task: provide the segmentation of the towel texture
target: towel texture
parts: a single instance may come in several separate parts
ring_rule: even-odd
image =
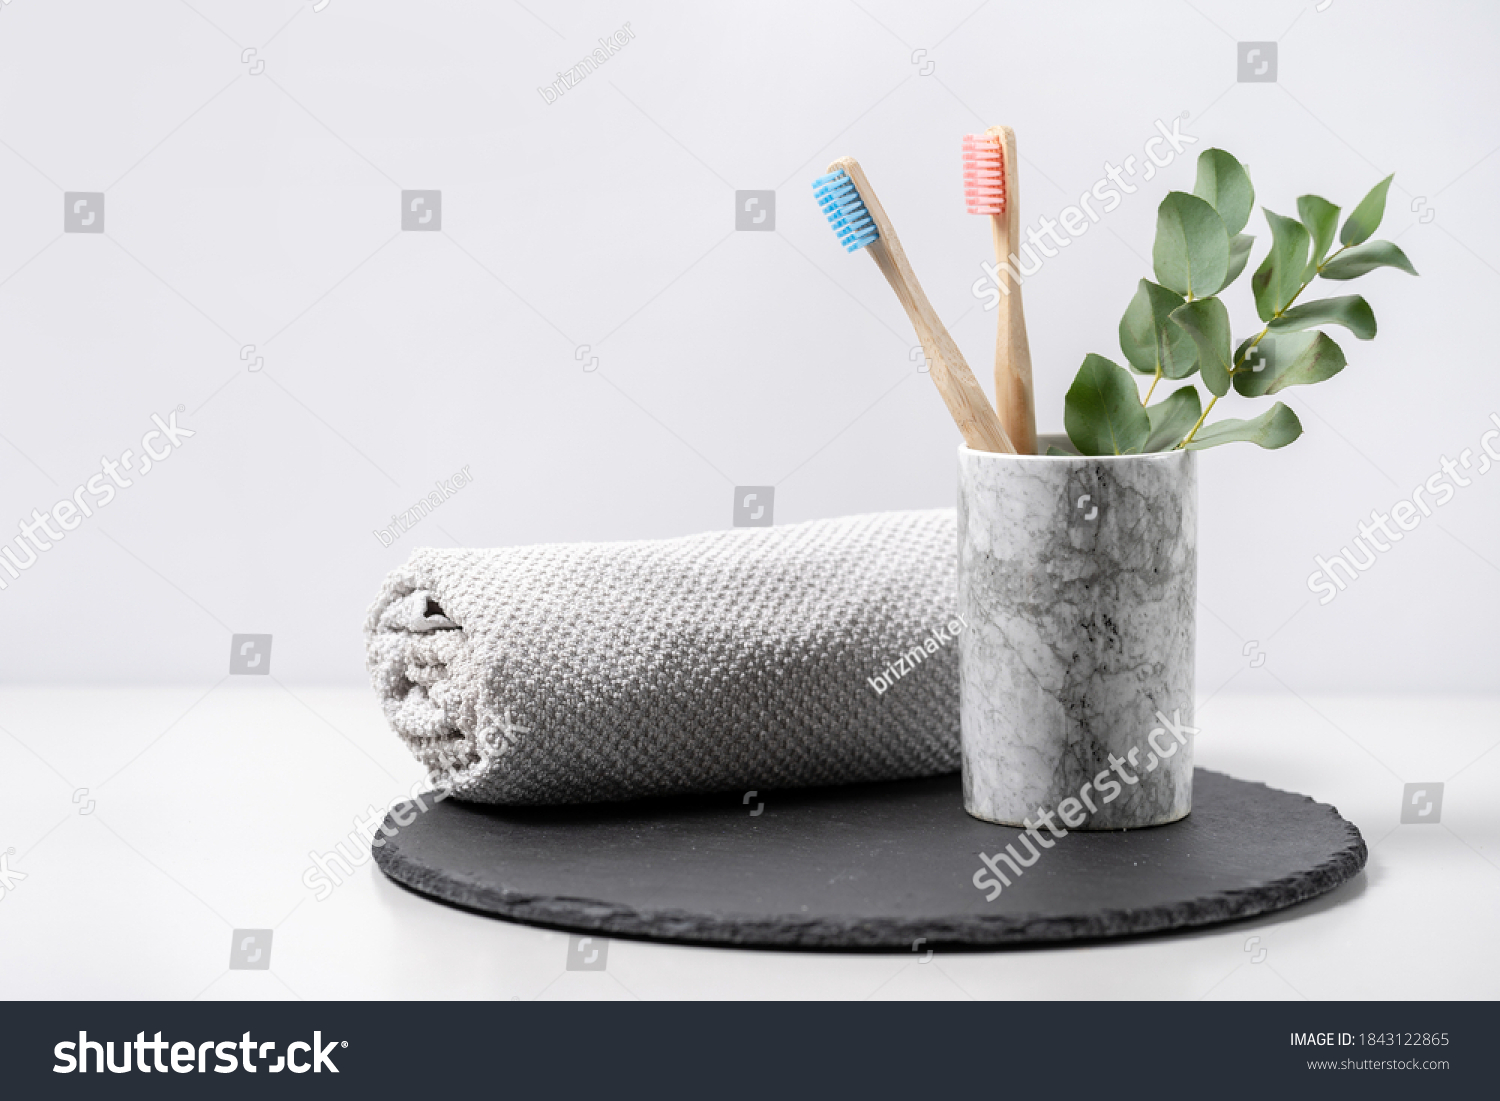
[[[470,801],[513,804],[587,802],[679,793],[776,788],[915,777],[956,770],[959,762],[954,510],[872,514],[768,528],[736,529],[662,541],[542,545],[489,550],[420,549],[387,578],[366,622],[368,668],[390,723],[435,781]]]

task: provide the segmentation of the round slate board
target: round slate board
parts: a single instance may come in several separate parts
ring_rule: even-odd
[[[497,807],[448,801],[432,806],[373,852],[385,875],[426,896],[504,918],[570,930],[680,942],[810,949],[908,949],[919,936],[934,946],[987,946],[1121,936],[1207,925],[1281,909],[1330,890],[1359,872],[1367,852],[1360,832],[1328,805],[1202,769],[1195,772],[1194,811],[1178,823],[1127,832],[1071,833],[1059,839],[991,902],[973,883],[982,852],[994,855],[1009,843],[1026,858],[1020,830],[975,820],[963,810],[959,777],[758,793],[745,802],[734,794],[557,807]]]

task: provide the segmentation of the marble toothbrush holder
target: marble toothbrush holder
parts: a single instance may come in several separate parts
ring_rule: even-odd
[[[1192,796],[1197,499],[1195,453],[1186,451],[1103,457],[1007,455],[959,448],[957,606],[968,627],[958,638],[964,808],[976,818],[1018,827],[1050,818],[1059,829],[1111,830],[1161,825],[1188,815]]]

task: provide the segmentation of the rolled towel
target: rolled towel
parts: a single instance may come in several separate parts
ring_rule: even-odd
[[[420,549],[388,577],[366,620],[367,665],[392,727],[438,783],[462,799],[484,803],[537,804],[603,801],[669,794],[821,785],[915,777],[953,771],[959,767],[955,512],[951,509],[870,514],[767,528],[745,528],[659,541],[539,545],[498,549]]]

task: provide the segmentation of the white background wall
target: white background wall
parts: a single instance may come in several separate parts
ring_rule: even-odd
[[[1380,271],[1361,282],[1382,327],[1371,345],[1340,338],[1352,362],[1336,381],[1283,394],[1307,427],[1304,439],[1274,454],[1241,445],[1201,456],[1200,689],[1495,690],[1500,473],[1466,488],[1326,608],[1305,587],[1314,555],[1337,552],[1372,508],[1386,509],[1482,435],[1500,404],[1491,322],[1500,285],[1498,11],[1490,4],[1302,3],[931,3],[593,4],[302,2],[8,0],[0,30],[0,537],[35,507],[49,508],[179,404],[194,438],[0,593],[0,676],[7,682],[212,683],[226,674],[230,632],[273,633],[273,673],[285,682],[362,682],[361,619],[382,575],[416,546],[657,537],[728,526],[734,484],[775,484],[777,523],[868,510],[952,504],[956,435],[929,380],[911,362],[912,332],[872,262],[837,249],[807,185],[834,156],[858,155],[877,187],[934,302],[981,378],[990,364],[994,322],[970,294],[990,239],[959,198],[959,136],[1001,121],[1019,131],[1023,219],[1055,214],[1168,120],[1250,163],[1261,202],[1285,214],[1310,190],[1347,207],[1394,170],[1384,236],[1398,239],[1423,277]],[[1184,157],[1043,268],[1025,289],[1042,429],[1060,431],[1063,394],[1086,351],[1118,356],[1116,324],[1148,262],[1157,200],[1194,178]],[[475,483],[389,549],[371,531],[465,464]],[[549,106],[536,90],[628,21],[636,37],[598,72]],[[105,234],[61,233],[64,191],[105,191]],[[400,189],[442,189],[442,232],[400,232]],[[775,232],[734,231],[735,189],[777,189]],[[1236,41],[1278,41],[1278,82],[1237,83]],[[1254,321],[1244,284],[1231,293],[1242,330]]]

